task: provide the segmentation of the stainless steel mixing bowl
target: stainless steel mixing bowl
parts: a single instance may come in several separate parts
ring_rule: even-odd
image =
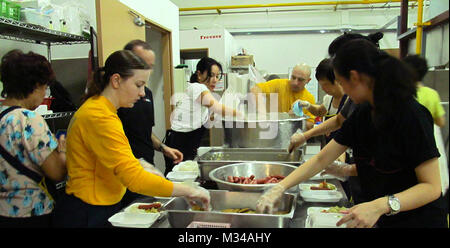
[[[237,163],[223,166],[212,170],[209,174],[210,179],[216,182],[219,189],[225,190],[236,191],[249,191],[258,192],[263,191],[275,185],[274,183],[268,184],[241,184],[228,182],[227,179],[228,176],[241,176],[248,177],[253,175],[258,179],[276,175],[287,176],[297,168],[296,166],[286,164],[270,162],[247,162],[243,163]],[[295,186],[288,190],[288,192],[297,192],[298,188],[299,187]]]

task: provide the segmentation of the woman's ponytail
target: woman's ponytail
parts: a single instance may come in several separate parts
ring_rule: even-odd
[[[198,76],[196,72],[195,72],[191,75],[190,79],[190,83],[193,83],[198,82]]]
[[[374,116],[374,121],[375,125],[382,129],[388,128],[388,124],[394,120],[397,115],[402,112],[406,102],[416,96],[416,89],[414,86],[412,77],[413,73],[410,69],[405,66],[401,61],[396,58],[391,56],[381,50],[380,53],[375,60],[376,72],[374,76],[375,80],[373,91],[373,98],[375,107]]]
[[[139,69],[146,70],[150,69],[149,65],[141,58],[133,53],[132,51],[126,50],[120,50],[113,53],[109,56],[105,62],[105,67],[101,67],[97,69],[94,73],[93,81],[88,84],[89,85],[86,94],[82,98],[82,103],[92,96],[100,95],[103,91],[108,85],[110,80],[110,77],[115,74],[119,74],[123,78],[125,79],[134,75],[134,72],[131,70]]]
[[[374,107],[374,123],[377,128],[385,130],[390,130],[387,126],[395,120],[396,115],[400,114],[407,101],[415,96],[416,90],[413,83],[412,72],[399,60],[378,49],[373,43],[364,39],[355,39],[344,44],[339,50],[333,60],[333,66],[335,71],[345,78],[349,78],[350,72],[352,70],[365,74],[372,79],[372,85],[368,86],[372,88],[373,93]]]

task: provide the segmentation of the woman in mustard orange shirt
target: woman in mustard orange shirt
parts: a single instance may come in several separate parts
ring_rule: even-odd
[[[58,204],[55,210],[55,227],[106,227],[110,226],[107,219],[122,209],[120,202],[127,188],[132,191],[143,195],[168,197],[173,196],[183,196],[192,201],[198,200],[203,203],[205,208],[209,207],[209,192],[202,188],[173,183],[160,176],[156,175],[144,170],[144,166],[152,166],[142,164],[134,156],[124,132],[121,121],[117,115],[117,109],[121,107],[132,107],[139,98],[144,96],[144,87],[150,75],[150,67],[140,58],[129,51],[122,50],[111,54],[106,61],[104,68],[100,68],[95,77],[94,84],[89,88],[83,104],[74,115],[69,125],[67,137],[67,159],[68,179],[66,189],[66,194]]]

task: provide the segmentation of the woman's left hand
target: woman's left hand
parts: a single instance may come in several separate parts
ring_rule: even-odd
[[[366,202],[354,206],[348,210],[348,214],[347,214],[339,221],[338,221],[336,225],[339,226],[345,223],[347,228],[370,228],[374,226],[382,214],[379,209],[374,202]]]
[[[171,158],[173,160],[174,164],[177,164],[183,161],[183,155],[179,150],[166,146],[165,148],[164,146],[163,154],[167,157]]]

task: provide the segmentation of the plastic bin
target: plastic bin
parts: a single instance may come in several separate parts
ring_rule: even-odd
[[[7,17],[14,20],[20,21],[20,12],[21,6],[17,4],[11,2],[7,2]]]
[[[7,6],[7,2],[4,0],[0,0],[0,16],[3,17],[8,18]]]
[[[49,27],[51,18],[49,17],[51,16],[41,14],[41,13],[34,9],[22,9],[21,14],[21,19],[24,23],[25,22],[33,24],[40,25],[47,28]]]

